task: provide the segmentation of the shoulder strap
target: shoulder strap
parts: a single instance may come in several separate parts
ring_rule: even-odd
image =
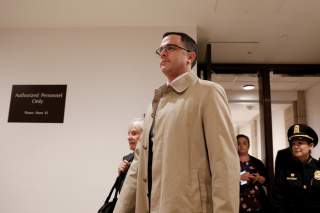
[[[132,162],[134,157],[134,153],[131,153],[123,157],[123,160],[127,160],[128,162]]]
[[[106,199],[105,204],[107,201],[108,203],[115,189],[115,193],[113,199],[113,200],[116,199],[119,192],[120,178],[121,180],[120,176],[118,176],[108,195]]]

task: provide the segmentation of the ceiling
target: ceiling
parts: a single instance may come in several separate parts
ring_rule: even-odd
[[[203,61],[205,45],[209,43],[213,43],[212,61],[218,63],[250,63],[277,64],[281,63],[294,64],[320,63],[320,16],[319,12],[320,4],[319,0],[237,0],[164,0],[160,1],[144,0],[132,0],[128,1],[120,0],[12,0],[0,0],[0,28],[25,28],[87,28],[123,26],[133,27],[138,26],[197,26],[198,38],[201,54],[200,61]]]
[[[270,76],[270,89],[273,91],[304,91],[320,83],[320,77],[293,77],[282,75],[278,75],[280,74],[275,75],[271,73]],[[258,90],[259,86],[258,83],[258,79],[257,75],[253,74],[244,74],[240,75],[228,74],[212,74],[212,80],[220,84],[227,90],[241,91],[244,85],[250,84],[255,86],[254,90]]]

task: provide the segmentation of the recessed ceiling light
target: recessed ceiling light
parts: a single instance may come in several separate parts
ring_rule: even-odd
[[[243,84],[243,89],[247,91],[255,89],[255,86],[252,84],[245,84],[244,86]]]

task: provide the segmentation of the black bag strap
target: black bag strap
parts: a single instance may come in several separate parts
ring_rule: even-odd
[[[115,204],[117,201],[117,196],[120,192],[121,182],[122,179],[120,174],[116,179],[116,180],[111,189],[103,205],[98,211],[98,213],[103,213],[109,212],[111,211],[112,213],[115,206]],[[109,201],[115,190],[115,193],[111,202],[109,202]]]
[[[119,186],[121,182],[121,180],[120,176],[118,176],[113,186],[112,187],[112,188],[107,197],[105,203],[109,202],[110,199],[115,189],[115,193],[113,199],[113,200],[117,199],[117,195],[119,194]]]

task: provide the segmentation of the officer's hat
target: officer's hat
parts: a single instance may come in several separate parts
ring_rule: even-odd
[[[312,143],[316,146],[318,142],[318,137],[316,133],[312,128],[305,124],[295,124],[289,128],[287,134],[290,145],[291,143],[294,139],[301,139],[307,141],[309,144]]]

